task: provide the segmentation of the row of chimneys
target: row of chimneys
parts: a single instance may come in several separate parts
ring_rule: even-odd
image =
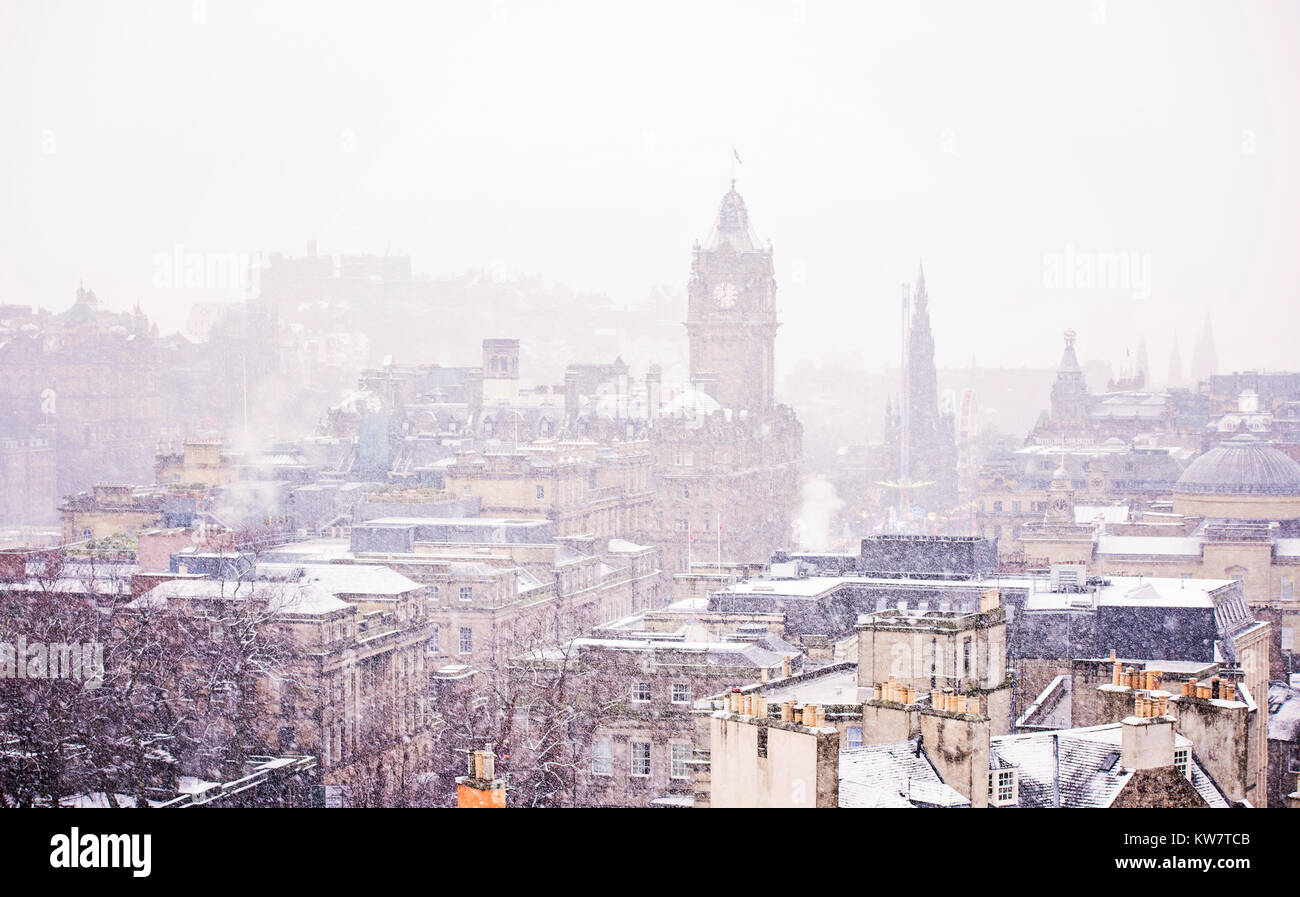
[[[793,701],[782,702],[780,719],[784,722],[791,722],[809,727],[825,727],[826,721],[824,708],[815,704],[800,704]],[[765,697],[760,693],[743,694],[739,687],[734,687],[728,695],[727,710],[732,713],[763,718],[768,717],[768,704]]]
[[[1133,667],[1124,667],[1122,663],[1115,661],[1113,665],[1112,676],[1112,684],[1118,686],[1124,686],[1134,689],[1140,689],[1150,691],[1160,690],[1161,684],[1162,671],[1156,670],[1138,670]]]
[[[912,687],[905,687],[900,685],[895,681],[895,677],[891,675],[888,681],[875,686],[873,690],[873,698],[894,703],[912,704],[916,702],[916,689]]]
[[[960,695],[948,690],[932,690],[931,695],[932,707],[937,710],[977,716],[981,715],[979,696],[969,695]]]
[[[781,712],[781,719],[785,722],[791,722],[813,728],[826,726],[826,721],[824,708],[815,704],[800,705],[793,701],[787,701],[782,703]]]
[[[950,689],[935,689],[930,692],[932,709],[965,714],[980,715],[980,703],[978,695],[961,695]],[[905,704],[917,704],[917,692],[915,688],[902,686],[895,681],[895,677],[891,675],[888,681],[873,687],[872,699]]]
[[[1168,713],[1168,707],[1169,695],[1149,696],[1140,694],[1135,697],[1135,717],[1165,717]]]
[[[739,687],[734,687],[729,694],[728,707],[729,712],[744,715],[767,717],[767,705],[766,700],[761,693],[743,694]]]
[[[1193,676],[1183,683],[1181,692],[1183,696],[1207,699],[1221,699],[1231,701],[1236,699],[1236,686],[1216,675],[1210,681],[1210,685],[1201,685]]]
[[[1118,686],[1126,686],[1135,690],[1158,691],[1162,689],[1162,670],[1137,670],[1132,667],[1125,668],[1120,662],[1113,662],[1112,684]],[[1200,685],[1195,677],[1191,677],[1181,685],[1181,696],[1209,699],[1220,698],[1227,700],[1235,700],[1235,684],[1223,680],[1217,675],[1210,680],[1210,685]]]

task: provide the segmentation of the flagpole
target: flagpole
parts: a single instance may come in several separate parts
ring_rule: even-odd
[[[717,554],[718,572],[721,573],[721,538],[722,526],[721,515],[719,515],[717,542]]]

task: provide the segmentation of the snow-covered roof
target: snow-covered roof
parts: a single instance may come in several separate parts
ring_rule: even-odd
[[[993,737],[990,741],[991,750],[1003,764],[1018,768],[1019,807],[1101,808],[1110,806],[1135,773],[1122,767],[1122,722],[1093,727]],[[1197,763],[1191,760],[1192,784],[1211,806],[1228,807],[1227,802]],[[1182,735],[1175,734],[1175,749],[1192,749],[1192,743]]]
[[[841,749],[839,756],[839,806],[850,808],[889,807],[912,807],[918,804],[943,807],[965,807],[970,805],[970,800],[942,781],[924,751],[918,738],[901,742]]]
[[[658,417],[676,417],[693,418],[699,416],[707,416],[723,408],[716,400],[701,390],[691,388],[682,392],[668,402],[661,406],[657,413]]]

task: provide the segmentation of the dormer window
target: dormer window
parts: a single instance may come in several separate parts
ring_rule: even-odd
[[[1013,768],[994,769],[989,771],[989,803],[994,806],[1001,807],[1014,806],[1018,805],[1018,783],[1017,770]]]

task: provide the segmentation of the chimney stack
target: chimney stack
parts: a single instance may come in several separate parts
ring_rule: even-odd
[[[468,775],[456,778],[457,790],[457,807],[462,808],[504,808],[506,804],[506,781],[495,778],[495,756],[492,745],[488,744],[484,749],[471,751],[468,760]]]
[[[1132,770],[1154,769],[1174,766],[1174,724],[1172,719],[1154,713],[1148,708],[1122,721],[1121,750],[1121,763],[1124,768]],[[1149,703],[1148,699],[1139,698],[1139,701]]]

